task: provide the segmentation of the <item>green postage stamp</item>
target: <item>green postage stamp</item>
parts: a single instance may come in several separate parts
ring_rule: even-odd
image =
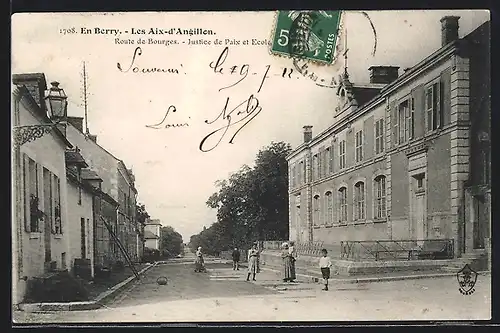
[[[312,61],[328,64],[333,63],[341,18],[341,11],[279,11],[277,16],[271,52],[276,54],[299,58],[308,59]]]

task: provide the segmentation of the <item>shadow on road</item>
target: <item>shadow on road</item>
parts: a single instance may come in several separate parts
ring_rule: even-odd
[[[263,295],[278,294],[278,291],[274,291],[253,283],[245,281],[246,277],[246,269],[233,273],[241,276],[228,278],[227,280],[215,279],[210,279],[210,277],[230,269],[231,265],[220,263],[210,263],[206,265],[207,269],[207,273],[194,273],[194,264],[169,264],[159,265],[151,269],[143,276],[141,280],[136,282],[121,294],[108,306],[113,307],[120,307],[147,304],[180,300],[188,300],[205,298],[246,296],[253,295]],[[160,277],[167,277],[168,281],[167,285],[158,285],[156,281]]]

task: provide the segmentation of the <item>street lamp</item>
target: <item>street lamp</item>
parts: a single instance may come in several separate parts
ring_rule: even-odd
[[[46,106],[50,116],[50,118],[56,120],[56,122],[61,119],[66,118],[67,114],[67,97],[63,89],[59,88],[59,82],[55,81],[51,83],[52,87],[49,90],[47,95],[45,99]]]
[[[28,142],[34,141],[49,133],[60,121],[66,118],[67,114],[67,97],[63,89],[59,87],[59,82],[54,81],[45,98],[46,105],[50,119],[55,121],[55,123],[33,125],[13,126],[14,138],[14,143],[17,148]],[[15,112],[17,117],[18,107],[17,103]]]

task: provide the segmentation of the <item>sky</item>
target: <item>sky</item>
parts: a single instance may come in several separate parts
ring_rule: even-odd
[[[337,100],[334,89],[317,85],[311,79],[297,75],[291,79],[280,76],[285,68],[293,68],[291,59],[271,54],[268,45],[251,45],[253,40],[272,41],[276,12],[143,13],[55,13],[15,14],[12,18],[12,73],[44,72],[48,82],[58,81],[67,94],[69,102],[68,116],[84,116],[82,66],[85,61],[88,77],[87,119],[89,131],[97,137],[97,142],[132,168],[135,175],[139,202],[143,203],[151,216],[176,229],[187,242],[191,236],[216,221],[216,211],[208,208],[205,203],[209,196],[217,190],[214,182],[225,178],[245,164],[252,165],[259,150],[275,141],[285,141],[296,147],[303,141],[302,126],[312,124],[314,136],[331,125]],[[372,55],[374,36],[369,22],[360,12],[344,12],[341,32],[348,31],[348,69],[352,83],[369,83],[369,67],[375,65],[398,66],[402,69],[412,66],[441,47],[441,16],[460,15],[459,38],[464,36],[489,19],[489,11],[434,10],[430,11],[367,11],[376,30],[376,53]],[[223,137],[222,130],[208,137],[204,145],[205,153],[199,149],[201,141],[215,130],[226,127],[227,121],[219,117],[227,103],[228,112],[244,102],[236,111],[244,111],[248,101],[257,116],[239,129],[244,122],[232,125]],[[131,35],[131,30],[152,29],[211,29],[216,35]],[[319,78],[328,82],[343,70],[343,59],[338,59],[333,66],[308,65]],[[140,69],[160,68],[168,70],[160,73],[135,73],[130,69],[136,47],[142,48],[132,66]],[[172,105],[163,124],[189,124],[181,127],[157,128],[146,127],[161,122]],[[95,34],[95,29],[120,29],[122,33],[118,38],[110,34]],[[213,67],[226,46],[228,50],[219,74]],[[210,41],[211,44],[188,45],[188,39]],[[170,41],[169,45],[148,43],[149,37],[159,41]],[[93,34],[81,34],[82,28],[90,29]],[[146,39],[146,44],[137,44],[139,38]],[[63,33],[74,27],[77,33]],[[222,45],[214,45],[215,39],[222,40]],[[233,114],[233,123],[242,116]],[[135,41],[133,45],[124,43],[129,39]],[[169,69],[176,69],[178,73],[167,73]],[[249,45],[243,45],[242,40],[249,40]],[[338,44],[345,46],[343,37]]]

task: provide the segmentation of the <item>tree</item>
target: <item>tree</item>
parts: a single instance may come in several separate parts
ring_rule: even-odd
[[[137,204],[136,207],[136,217],[138,222],[144,225],[146,222],[146,221],[150,216],[146,210],[145,205],[143,204]]]
[[[217,210],[217,221],[208,228],[191,237],[190,247],[193,251],[199,246],[203,247],[205,253],[217,253],[235,246],[242,248],[247,248],[256,240],[277,240],[288,239],[288,169],[286,157],[291,151],[290,145],[283,142],[272,142],[269,146],[260,150],[256,157],[255,166],[251,167],[245,165],[227,179],[215,182],[219,190],[210,196],[206,202],[207,206]]]
[[[160,232],[160,250],[168,256],[174,256],[178,255],[182,253],[184,248],[183,243],[182,235],[175,231],[174,227],[168,226],[164,226],[166,227],[161,227]]]

